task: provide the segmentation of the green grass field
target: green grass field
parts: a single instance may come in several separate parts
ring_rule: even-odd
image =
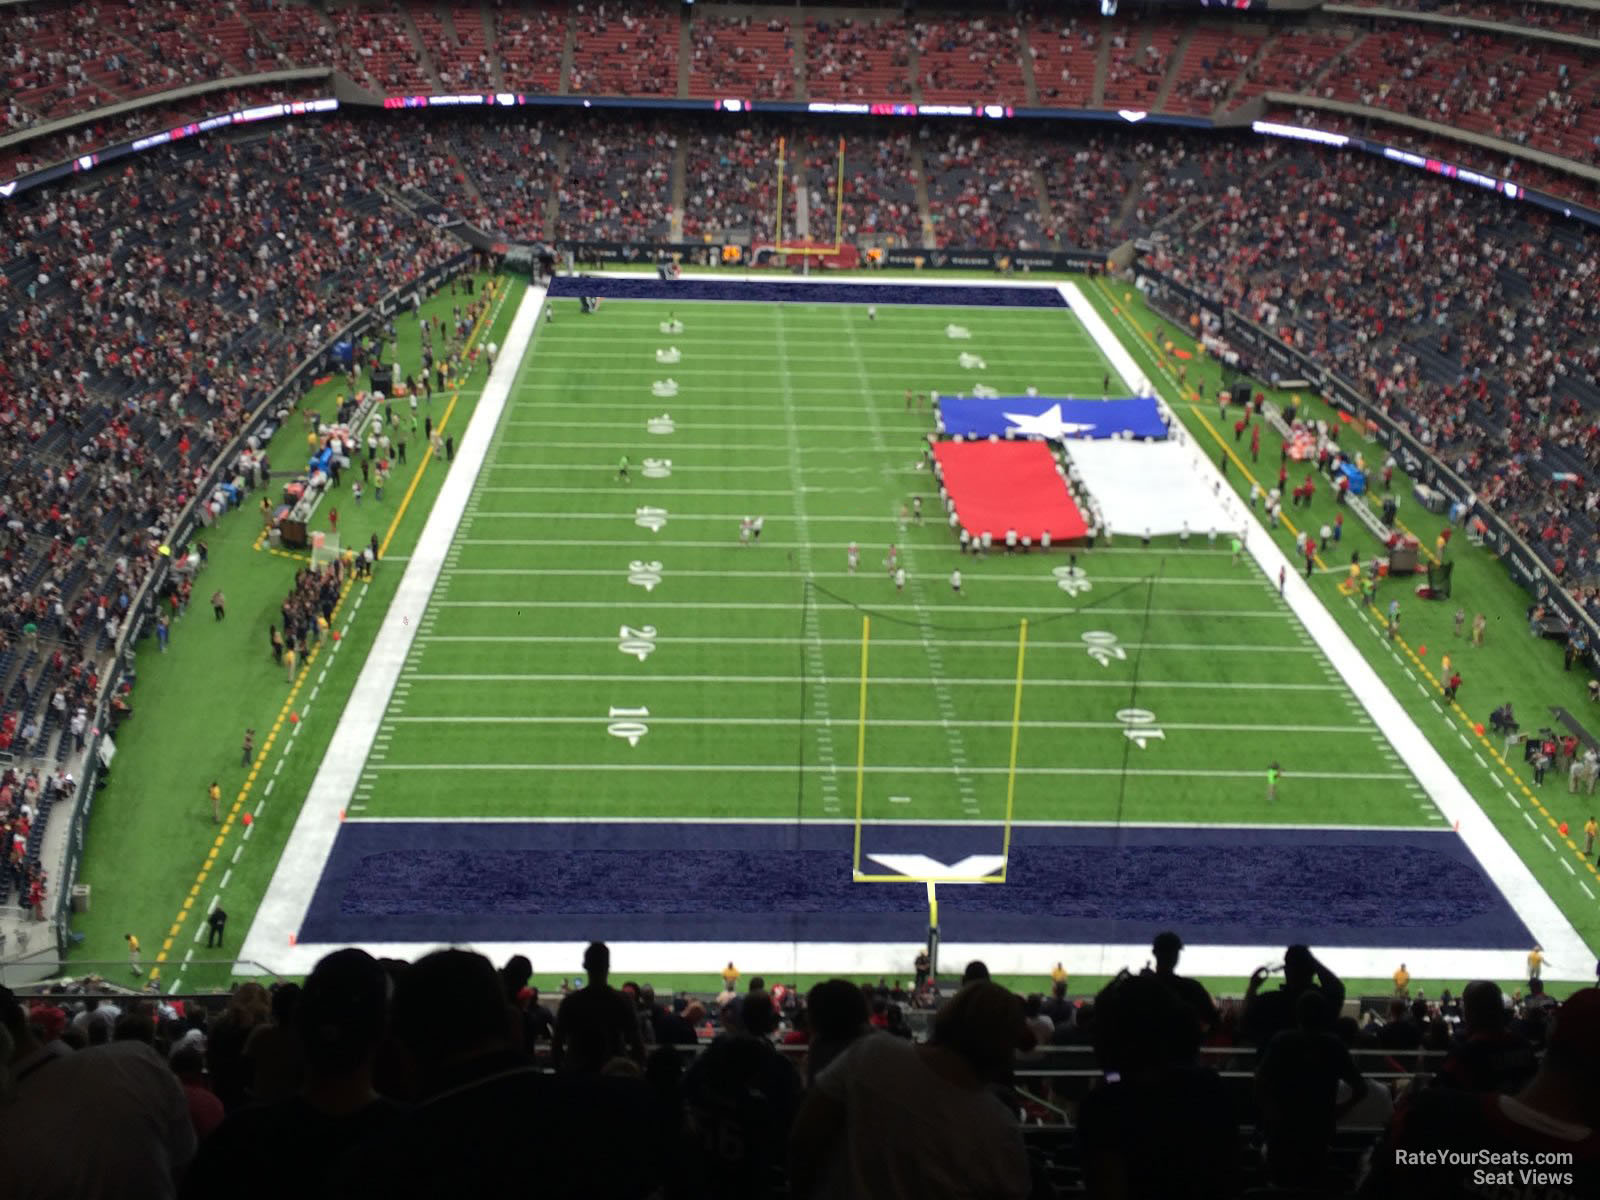
[[[1013,801],[1016,820],[1439,826],[1443,820],[1258,569],[1196,539],[1100,545],[1063,589],[1063,555],[960,556],[922,459],[932,413],[906,409],[905,390],[1099,394],[1108,363],[1066,310],[883,308],[871,322],[862,306],[609,303],[592,318],[559,300],[522,367],[461,527],[420,628],[351,809],[350,818],[456,816],[850,817],[854,812],[864,617],[871,619],[863,809],[866,819],[1004,821],[1020,621],[1029,621]],[[234,828],[219,846],[202,795],[211,777],[241,788],[237,737],[247,723],[269,729],[288,689],[264,638],[295,564],[255,550],[253,517],[233,516],[210,536],[215,576],[231,595],[228,623],[183,622],[166,657],[141,650],[138,714],[93,817],[85,875],[97,889],[80,961],[116,961],[125,927],[180,961],[186,987],[226,984],[226,955],[189,955],[193,911],[217,891],[243,935],[444,471],[420,466],[409,503],[401,471],[379,523],[394,522],[391,554],[326,676],[249,842]],[[1528,715],[1543,702],[1582,706],[1585,676],[1562,674],[1558,650],[1526,637],[1522,594],[1487,554],[1457,544],[1457,596],[1492,616],[1490,643],[1479,652],[1452,646],[1467,680],[1460,710],[1436,710],[1424,668],[1450,640],[1449,605],[1406,604],[1406,639],[1393,652],[1328,573],[1315,582],[1326,603],[1591,945],[1600,943],[1593,870],[1548,826],[1585,817],[1559,781],[1515,809],[1504,798],[1532,781],[1517,761],[1501,767],[1466,719],[1510,698]],[[1157,345],[1172,334],[1136,300],[1086,283],[1086,291],[1195,434],[1218,450],[1214,407],[1187,405]],[[899,594],[881,564],[890,542],[900,545],[909,583]],[[482,382],[481,371],[459,397],[449,428],[460,433]],[[1266,803],[1264,768],[1278,759],[1286,771],[1277,804]],[[1429,545],[1440,521],[1411,507],[1401,513]],[[1362,528],[1347,520],[1343,556],[1375,549]],[[1107,634],[1126,657],[1110,669],[1088,653]],[[764,517],[760,544],[740,546],[739,522]],[[902,528],[901,507],[922,496],[925,523]],[[513,287],[490,336],[500,342],[519,292]],[[1280,443],[1267,431],[1261,463],[1275,468]],[[402,362],[412,351],[414,323],[402,319]],[[981,353],[986,370],[963,369],[961,351]],[[845,569],[850,542],[861,545],[860,571]],[[946,581],[958,564],[966,579],[959,598]],[[1310,520],[1333,518],[1324,490]],[[967,326],[970,342],[947,338],[948,323]],[[1196,358],[1188,382],[1216,375]]]
[[[1415,786],[1259,571],[1197,537],[1191,546],[1119,544],[1094,550],[1063,591],[1060,554],[960,556],[921,454],[932,413],[906,409],[905,389],[1097,393],[1108,366],[1070,312],[892,308],[870,321],[863,306],[717,304],[682,311],[683,333],[661,334],[669,304],[616,303],[589,318],[559,300],[555,322],[540,327],[408,663],[358,801],[365,816],[438,815],[446,779],[468,781],[442,808],[456,816],[671,815],[817,818],[852,813],[864,614],[871,617],[864,813],[869,818],[1004,820],[1020,620],[1029,619],[1014,807],[1017,820],[1418,823],[1442,820],[1425,799],[1395,803]],[[1298,759],[1278,805],[1265,805],[1264,770],[1273,759]],[[1115,671],[1091,656],[1085,634],[1108,632],[1126,657]],[[891,543],[900,544],[910,580],[898,593],[881,563]],[[740,545],[740,519],[764,517],[760,543]],[[921,495],[925,521],[901,528],[900,509]],[[957,365],[969,349],[987,362],[981,373]],[[655,398],[651,386],[670,375],[677,396]],[[619,723],[649,730],[631,740],[607,731]],[[862,546],[861,570],[847,571],[846,547]],[[965,569],[962,596],[946,582],[955,566]],[[952,322],[970,329],[970,342],[946,337]],[[617,477],[619,455],[631,457],[630,482]],[[657,363],[670,342],[683,360]]]

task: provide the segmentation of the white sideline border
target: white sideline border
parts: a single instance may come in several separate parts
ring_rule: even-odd
[[[342,812],[348,807],[431,596],[464,515],[547,296],[544,287],[529,286],[510,325],[505,346],[479,400],[375,640],[355,684],[239,953],[240,959],[282,974],[305,974],[327,948],[318,946],[302,966],[303,955],[284,956],[304,919],[338,833]],[[252,969],[236,964],[235,974],[256,974]]]
[[[1285,576],[1284,599],[1387,740],[1449,822],[1459,823],[1459,834],[1484,871],[1553,962],[1550,978],[1582,983],[1592,980],[1594,954],[1517,854],[1281,550],[1253,511],[1240,506],[1246,548],[1270,582],[1281,571]],[[1160,395],[1075,282],[1060,284],[1061,295],[1127,384],[1143,394]],[[1355,970],[1356,951],[1331,949],[1320,953],[1337,972],[1381,979],[1392,972],[1380,962]],[[1168,410],[1165,414],[1199,469],[1222,481],[1221,473]],[[1526,976],[1525,952],[1500,954],[1502,969],[1484,977],[1514,979]],[[1423,960],[1423,953],[1413,950],[1405,960],[1408,964]],[[1445,973],[1448,978],[1460,977],[1460,970]],[[1186,950],[1186,960],[1197,948]]]
[[[294,942],[329,855],[418,626],[405,616],[424,611],[460,524],[547,296],[545,289],[530,286],[515,316],[507,342],[460,446],[457,462],[437,500],[243,944],[235,974],[305,975],[333,945]],[[1593,957],[1585,943],[1297,572],[1288,568],[1287,603],[1448,820],[1459,820],[1466,845],[1546,951],[1545,976],[1553,981],[1589,981]],[[671,973],[733,959],[752,971],[795,974],[862,973],[906,975],[915,948],[900,943],[744,942],[612,942],[613,957],[633,973]],[[1386,978],[1401,960],[1418,978],[1522,978],[1526,951],[1433,949],[1408,947],[1315,948],[1331,968],[1347,978]],[[1047,963],[1061,961],[1074,976],[1107,975],[1148,958],[1147,945],[971,944],[948,942],[941,947],[947,963],[981,957],[996,974],[1042,974]],[[915,284],[960,290],[975,287],[1056,289],[1129,389],[1142,394],[1160,394],[1074,282],[918,279]],[[1282,946],[1194,945],[1185,949],[1185,970],[1201,976],[1246,976],[1263,962],[1281,960]],[[577,967],[583,942],[471,942],[497,963],[516,953],[531,955],[544,971]],[[1268,579],[1288,561],[1252,513],[1244,512],[1247,548]],[[362,943],[373,956],[412,958],[442,941]],[[872,286],[890,281],[797,276],[781,282],[796,287],[826,283]],[[1185,433],[1181,438],[1209,479],[1217,477],[1216,468]],[[727,282],[774,282],[773,276],[731,272],[708,277]],[[587,274],[639,277],[636,273],[596,271]]]

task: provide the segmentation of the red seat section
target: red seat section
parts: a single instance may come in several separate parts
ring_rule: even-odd
[[[691,97],[734,97],[746,99],[789,99],[795,94],[795,56],[790,26],[785,18],[717,17],[697,13],[691,29],[692,60],[689,87]]]

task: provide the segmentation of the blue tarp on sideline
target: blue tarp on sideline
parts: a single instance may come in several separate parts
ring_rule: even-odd
[[[1059,441],[1068,438],[1105,438],[1122,435],[1144,438],[1166,439],[1168,430],[1160,415],[1157,400],[1151,397],[1134,397],[1099,400],[1042,396],[1006,396],[995,398],[940,396],[937,403],[944,433],[974,437],[1003,436],[1012,431],[1018,436],[1039,436]]]

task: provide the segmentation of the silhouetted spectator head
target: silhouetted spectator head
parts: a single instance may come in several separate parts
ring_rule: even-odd
[[[749,978],[747,990],[749,993],[762,992],[766,991],[764,977],[757,975]]]
[[[1169,972],[1174,971],[1183,947],[1182,940],[1176,932],[1166,931],[1156,935],[1152,944],[1152,954],[1157,972]]]
[[[740,1007],[740,1019],[744,1032],[755,1037],[767,1037],[778,1028],[778,1014],[769,994],[763,991],[751,991],[745,996]]]
[[[1538,977],[1533,977],[1528,980],[1528,985],[1530,996],[1539,996],[1544,994],[1544,986],[1542,978]]]
[[[1025,1026],[1022,1000],[1006,989],[987,980],[965,985],[936,1012],[928,1042],[951,1052],[963,1060],[980,1080],[987,1083],[1003,1083],[1010,1078],[1013,1059],[1018,1047],[1031,1042]]]
[[[807,994],[807,1009],[812,1030],[817,1039],[848,1039],[859,1033],[869,1019],[869,1008],[864,994],[858,986],[847,980],[835,978],[815,984]]]
[[[1114,1071],[1126,1076],[1141,1070],[1192,1062],[1201,1042],[1201,1030],[1196,1014],[1157,978],[1149,974],[1124,974],[1113,980],[1097,996],[1091,1011],[1087,1004],[1078,1017],[1092,1011],[1092,1039],[1097,1061],[1103,1071]]]
[[[181,1078],[198,1079],[204,1075],[204,1057],[198,1046],[191,1043],[180,1047],[172,1053],[169,1061],[172,1071]]]
[[[351,1071],[367,1062],[378,1046],[385,1032],[389,984],[382,966],[364,951],[352,948],[335,951],[319,961],[307,979],[295,1012],[295,1026],[309,1071],[320,1076]]]
[[[522,989],[527,987],[533,973],[531,961],[525,955],[513,955],[501,969],[500,973],[508,999],[516,1001]]]
[[[429,1078],[447,1063],[510,1048],[512,1031],[499,977],[487,958],[464,950],[448,949],[429,954],[412,965],[395,988],[392,1015],[394,1035],[419,1068],[425,1089]]]
[[[1543,1065],[1563,1077],[1588,1099],[1584,1109],[1591,1114],[1600,1109],[1600,987],[1588,987],[1575,992],[1555,1011]]]
[[[962,985],[978,982],[987,982],[990,978],[989,970],[984,962],[980,960],[973,960],[967,964],[962,977]]]
[[[610,971],[610,954],[608,946],[602,942],[593,942],[584,950],[583,967],[591,985],[597,986],[605,984]]]
[[[1311,986],[1315,971],[1315,959],[1307,945],[1294,943],[1286,948],[1284,962],[1285,985],[1292,991]]]
[[[1330,1032],[1333,1020],[1337,1015],[1325,996],[1319,990],[1309,989],[1297,996],[1295,1003],[1295,1017],[1297,1028],[1308,1033],[1321,1033]]]
[[[1463,1018],[1468,1034],[1489,1032],[1503,1028],[1508,1019],[1500,986],[1492,981],[1475,981],[1467,985],[1462,996],[1462,1010]]]
[[[14,1050],[33,1040],[33,1036],[28,1027],[28,1019],[25,1010],[12,991],[4,986],[0,986],[0,1023],[8,1032]]]
[[[114,1041],[137,1041],[153,1046],[155,1041],[155,1022],[153,1016],[147,1011],[141,1009],[122,1014],[115,1023],[113,1037]]]
[[[272,990],[270,996],[270,1006],[273,1022],[280,1027],[287,1028],[293,1024],[295,1010],[301,998],[302,990],[299,984],[290,982],[277,985]]]

